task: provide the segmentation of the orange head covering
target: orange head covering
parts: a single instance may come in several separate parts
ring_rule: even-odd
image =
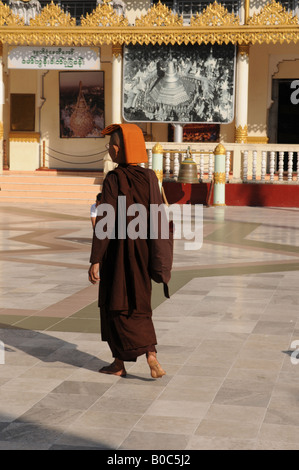
[[[135,124],[111,124],[101,131],[103,135],[110,135],[117,130],[121,129],[123,137],[125,154],[126,162],[128,164],[133,164],[144,163],[148,161],[144,137],[141,129]]]

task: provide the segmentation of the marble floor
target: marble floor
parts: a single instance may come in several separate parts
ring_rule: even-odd
[[[176,240],[173,272],[170,284],[171,299],[164,300],[161,285],[153,284],[154,322],[158,339],[158,357],[168,374],[161,379],[151,379],[144,357],[126,364],[128,375],[124,378],[99,374],[96,370],[112,361],[108,346],[100,340],[97,301],[97,287],[89,284],[87,276],[92,231],[89,216],[89,207],[45,204],[0,204],[0,294],[0,450],[15,449],[205,450],[241,450],[299,449],[299,342],[299,209],[236,207],[203,208],[203,244],[199,250],[184,251],[184,240]]]

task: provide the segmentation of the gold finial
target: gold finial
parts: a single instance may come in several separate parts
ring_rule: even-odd
[[[225,147],[221,144],[218,144],[214,151],[214,155],[225,155],[226,153]]]
[[[152,153],[155,154],[162,154],[163,152],[163,148],[161,144],[160,143],[156,143],[152,150]]]

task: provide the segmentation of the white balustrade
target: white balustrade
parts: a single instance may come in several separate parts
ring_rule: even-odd
[[[174,163],[173,176],[175,180],[178,178],[180,164],[179,159],[179,154],[180,153],[176,152],[174,154]]]
[[[247,182],[248,174],[248,152],[246,149],[243,153],[243,182]]]
[[[278,174],[278,178],[279,182],[283,181],[283,177],[284,159],[284,153],[285,152],[281,151],[279,153],[279,157]]]
[[[293,152],[289,151],[288,154],[288,182],[291,182],[293,178]]]
[[[209,156],[208,173],[208,177],[209,181],[211,181],[213,176],[214,170],[214,154],[212,150],[209,151]]]
[[[275,163],[275,153],[276,152],[272,151],[270,153],[270,182],[273,182],[274,180]]]
[[[170,164],[171,160],[170,159],[170,152],[166,152],[165,155],[165,179],[169,179],[170,177]]]
[[[199,173],[200,181],[203,181],[204,177],[204,154],[202,151],[200,154],[200,166],[199,171],[200,169]]]
[[[149,149],[148,152],[148,168],[151,169],[152,169],[152,149]]]
[[[265,182],[266,174],[266,169],[267,153],[266,151],[262,151],[261,160],[261,181],[264,182]]]
[[[256,181],[257,165],[257,152],[255,149],[252,154],[252,181]]]
[[[230,163],[231,156],[231,152],[229,151],[226,152],[225,167],[225,176],[226,182],[229,182]]]

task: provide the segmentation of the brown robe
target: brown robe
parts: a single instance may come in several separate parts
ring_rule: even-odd
[[[149,216],[150,202],[163,203],[155,173],[151,170],[132,165],[119,165],[115,170],[107,174],[103,186],[101,204],[110,204],[115,210],[115,239],[106,238],[101,241],[94,233],[90,260],[91,264],[100,263],[99,303],[101,322],[101,335],[103,341],[108,341],[113,356],[126,361],[135,361],[137,357],[149,351],[156,351],[155,347],[157,343],[156,336],[152,320],[151,297],[151,278],[149,272],[149,247],[148,240],[140,238],[132,239],[127,236],[123,239],[119,237],[121,230],[118,224],[118,196],[126,196],[126,208],[133,204],[141,204],[146,208],[147,216],[147,226],[149,231]],[[126,226],[134,217],[126,216]],[[97,223],[106,216],[105,212],[103,216],[97,217]]]

